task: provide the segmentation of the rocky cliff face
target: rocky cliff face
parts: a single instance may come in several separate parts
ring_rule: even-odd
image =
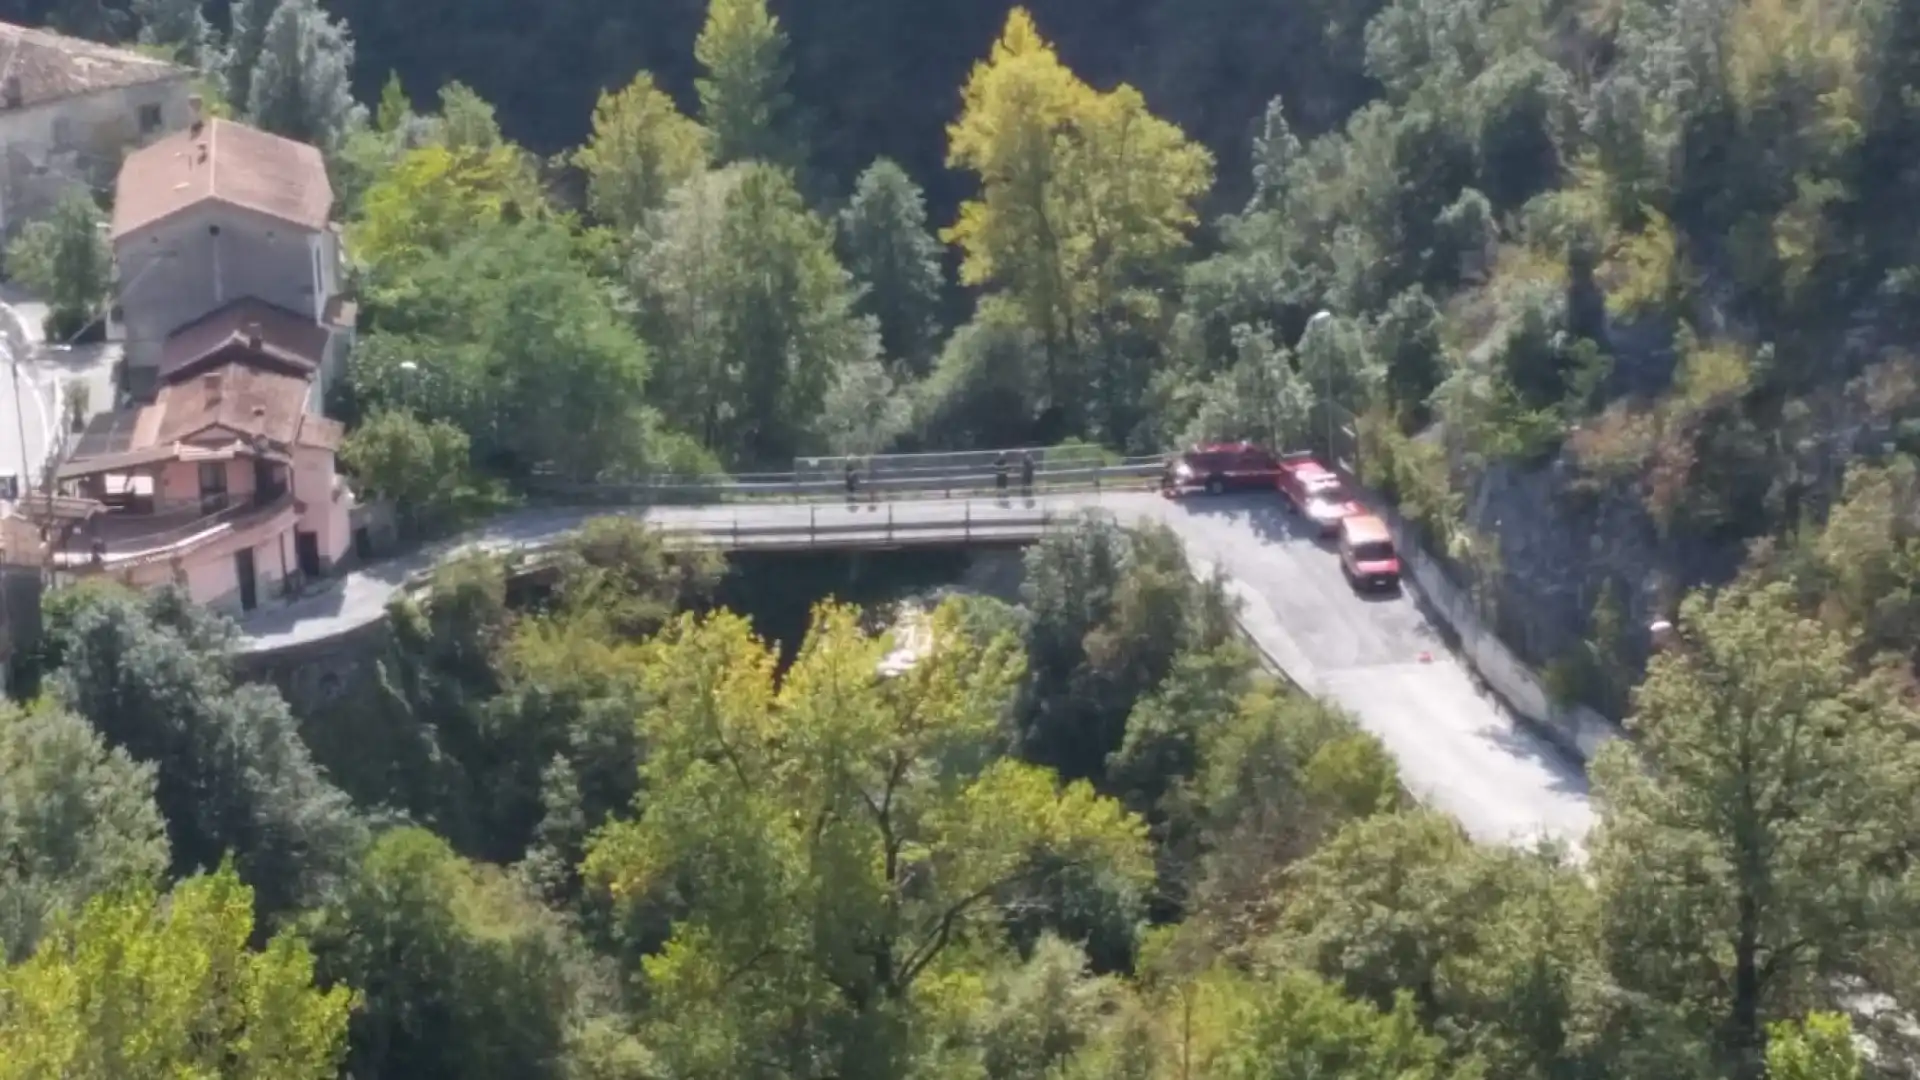
[[[1657,449],[1629,468],[1602,475],[1582,453],[1586,433],[1577,427],[1562,450],[1546,464],[1528,467],[1501,463],[1464,477],[1465,523],[1496,553],[1482,565],[1477,582],[1490,623],[1523,660],[1546,669],[1581,652],[1594,630],[1592,613],[1610,584],[1622,609],[1617,655],[1636,679],[1648,656],[1648,625],[1669,616],[1687,589],[1727,580],[1737,573],[1755,538],[1790,533],[1798,521],[1819,520],[1840,491],[1849,463],[1920,448],[1920,363],[1867,333],[1856,333],[1835,351],[1832,381],[1784,401],[1738,401],[1696,420],[1680,445],[1686,452],[1679,494],[1659,491],[1663,469],[1671,465]],[[1675,378],[1672,350],[1653,347],[1655,339],[1629,331],[1616,334],[1615,408],[1590,422],[1597,429],[1641,401],[1650,412]],[[1462,579],[1474,579],[1475,568],[1453,566]]]

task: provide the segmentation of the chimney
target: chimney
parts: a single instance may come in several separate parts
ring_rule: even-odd
[[[21,80],[18,76],[10,75],[5,78],[3,90],[5,108],[19,108],[23,101],[23,89]]]
[[[193,94],[188,97],[187,102],[191,133],[196,136],[200,134],[204,127],[204,98],[199,94]]]
[[[263,348],[263,334],[261,324],[257,321],[246,324],[247,345],[250,350],[256,353],[261,352]]]

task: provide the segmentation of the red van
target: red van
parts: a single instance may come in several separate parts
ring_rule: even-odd
[[[1343,572],[1351,585],[1357,589],[1395,590],[1400,586],[1401,566],[1390,532],[1380,518],[1369,513],[1346,517],[1340,526],[1339,553]]]

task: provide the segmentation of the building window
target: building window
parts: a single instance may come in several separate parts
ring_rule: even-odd
[[[161,106],[157,104],[144,104],[138,108],[138,121],[141,135],[150,135],[158,131],[163,123],[163,116]]]
[[[227,467],[225,462],[202,462],[199,467],[199,482],[201,494],[202,512],[214,512],[224,508],[227,494]]]

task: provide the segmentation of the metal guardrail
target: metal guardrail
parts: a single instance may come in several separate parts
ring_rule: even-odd
[[[265,519],[288,510],[294,503],[293,492],[289,489],[265,498],[251,498],[177,526],[119,538],[104,554],[104,564],[116,571],[145,566],[183,554],[195,546],[192,542],[223,526],[243,527],[241,523],[252,524],[248,519]],[[61,569],[84,570],[92,566],[92,553],[83,546],[54,553]],[[116,554],[112,547],[135,548],[133,552]],[[70,557],[63,564],[60,560],[62,556]]]
[[[964,503],[962,515],[900,520],[890,504],[884,517],[835,520],[830,514],[822,516],[820,506],[809,506],[807,522],[742,522],[737,514],[727,521],[706,522],[662,521],[655,526],[666,535],[691,538],[738,551],[757,547],[822,546],[838,542],[876,541],[884,545],[910,541],[1013,539],[1037,536],[1074,515],[1041,509],[1038,513],[974,515],[972,503]]]
[[[958,515],[900,519],[889,505],[884,516],[867,516],[875,507],[854,508],[859,517],[835,521],[832,506],[809,506],[807,521],[742,522],[737,514],[711,521],[669,520],[649,523],[653,528],[675,540],[730,551],[798,549],[870,543],[885,547],[917,543],[934,543],[1030,540],[1078,518],[1081,512],[1044,509],[1031,513],[975,514],[973,503],[962,503]],[[508,556],[518,571],[532,570],[551,557],[574,531],[569,529],[535,541],[492,549],[492,554]],[[431,588],[438,565],[409,573],[399,588],[402,593],[418,594]]]
[[[735,502],[825,503],[849,500],[844,478],[812,479],[800,473],[762,474],[743,476],[663,477],[629,483],[533,481],[535,493],[580,504],[631,505],[698,505]],[[907,467],[872,476],[860,473],[853,497],[855,501],[898,500],[908,498],[974,498],[999,492],[999,475],[991,468]],[[1158,478],[1164,467],[1163,458],[1132,458],[1115,465],[1076,465],[1037,470],[1031,492],[1036,495],[1132,488]],[[1026,495],[1016,468],[1010,471],[1005,491],[1008,496]]]

